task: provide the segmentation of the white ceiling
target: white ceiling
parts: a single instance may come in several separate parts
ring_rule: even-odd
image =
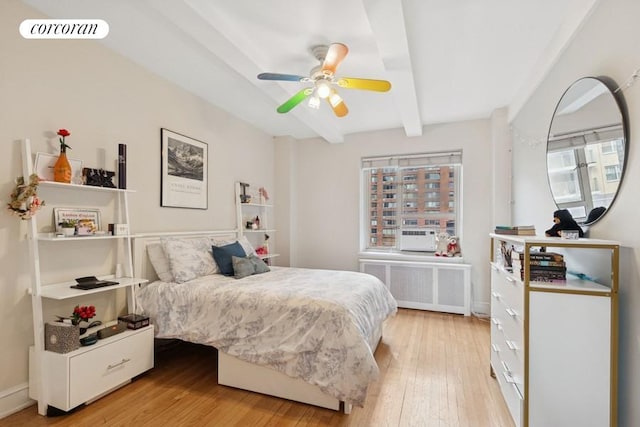
[[[494,109],[508,106],[512,118],[599,0],[325,0],[321,1],[287,0],[101,0],[22,0],[50,17],[103,19],[109,23],[110,31],[102,43],[141,65],[274,136],[290,135],[299,139],[319,136],[333,143],[344,141],[345,135],[359,132],[403,127],[408,136],[421,135],[423,125],[489,117]],[[285,115],[277,113],[276,108],[303,87],[304,83],[264,81],[255,78],[261,71],[305,75],[318,63],[309,50],[312,46],[335,42],[345,43],[351,50],[337,70],[336,76],[384,79],[392,83],[391,91],[384,93],[338,88],[349,109],[349,114],[343,118],[336,117],[324,102],[319,110],[310,109],[304,102]]]

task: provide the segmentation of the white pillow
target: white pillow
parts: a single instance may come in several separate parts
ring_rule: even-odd
[[[174,277],[171,271],[169,262],[164,251],[163,247],[161,243],[151,244],[147,246],[147,253],[150,261],[156,273],[160,279],[165,282],[174,282]]]
[[[181,283],[203,276],[218,273],[218,268],[212,255],[211,244],[210,239],[202,237],[203,238],[167,238],[161,239],[162,245],[166,256],[169,262],[171,272],[174,277],[174,282]]]

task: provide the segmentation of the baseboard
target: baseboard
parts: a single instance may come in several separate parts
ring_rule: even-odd
[[[0,392],[0,419],[4,418],[23,409],[35,404],[36,402],[28,397],[29,392],[28,383],[25,383]]]
[[[479,302],[475,301],[472,305],[472,313],[476,314],[477,315],[490,316],[491,309],[490,307],[490,303],[486,302]]]

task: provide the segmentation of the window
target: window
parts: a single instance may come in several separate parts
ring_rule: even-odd
[[[363,187],[361,191],[362,206],[370,206],[377,200],[385,199],[383,210],[364,209],[361,240],[366,249],[400,249],[398,237],[402,228],[429,228],[437,231],[445,230],[452,235],[460,235],[460,219],[462,214],[459,210],[461,191],[462,152],[448,152],[442,153],[366,158],[362,159],[361,170]],[[389,203],[386,199],[392,199],[394,203]],[[383,186],[377,186],[381,181]]]
[[[608,165],[610,166],[605,166],[605,172],[606,180],[609,181],[616,181],[620,180],[621,170],[619,165]]]

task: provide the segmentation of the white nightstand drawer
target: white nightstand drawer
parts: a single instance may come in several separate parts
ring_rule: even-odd
[[[149,326],[138,331],[129,331],[119,339],[116,335],[108,345],[98,347],[94,350],[83,353],[69,359],[70,406],[74,407],[100,395],[113,388],[118,386],[145,371],[153,367],[153,327]]]

